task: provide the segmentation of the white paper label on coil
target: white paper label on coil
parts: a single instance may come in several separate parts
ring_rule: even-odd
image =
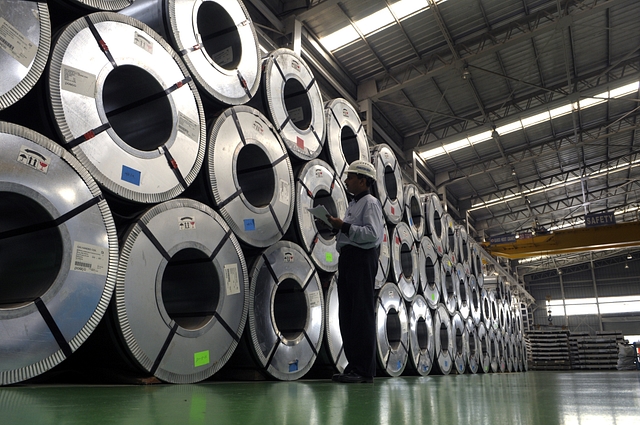
[[[402,334],[406,334],[408,331],[407,326],[407,322],[405,321],[401,321],[401,332]]]
[[[238,264],[234,263],[224,265],[224,275],[226,287],[227,295],[232,295],[240,293],[240,285],[239,281]]]
[[[96,76],[76,68],[62,64],[61,69],[61,89],[89,97],[95,97],[96,83]]]
[[[200,138],[200,128],[199,124],[194,121],[190,118],[185,115],[180,111],[178,114],[178,131],[182,133],[194,141],[198,142]]]
[[[3,18],[0,16],[0,48],[6,52],[26,68],[31,64],[37,53],[38,47],[26,38],[22,33]]]
[[[51,162],[51,158],[40,153],[23,145],[21,146],[17,161],[29,167],[46,174],[49,168]]]
[[[302,107],[298,107],[290,110],[288,110],[288,112],[292,122],[299,122],[304,120],[304,114],[303,109]]]
[[[178,219],[178,226],[179,230],[195,230],[196,228],[196,222],[194,218],[192,217],[186,216]]]
[[[73,271],[77,271],[106,276],[107,275],[109,256],[108,248],[93,245],[76,241],[74,241],[70,269]]]
[[[230,46],[216,53],[212,56],[213,61],[220,66],[224,66],[230,64],[233,60],[233,50],[232,46]]]
[[[150,54],[153,54],[154,42],[141,34],[139,32],[135,31],[134,36],[134,45],[135,45],[139,47],[143,50]]]
[[[290,203],[290,187],[289,183],[283,180],[280,180],[280,186],[279,201],[287,205],[291,204]]]
[[[321,306],[321,298],[319,292],[320,291],[314,291],[309,293],[308,298],[309,296],[309,302],[310,308],[318,307]]]
[[[381,255],[384,257],[389,257],[389,249],[388,245],[383,243],[382,245],[381,243]]]

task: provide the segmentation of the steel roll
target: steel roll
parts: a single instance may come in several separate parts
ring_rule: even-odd
[[[455,271],[455,267],[448,254],[444,254],[441,260],[440,289],[444,305],[451,316],[454,314],[457,308],[456,290],[457,278]]]
[[[517,302],[514,311],[515,315],[514,324],[515,333],[519,335],[522,335],[524,331],[523,319],[522,314],[522,310],[521,310],[524,305],[519,302]]]
[[[465,260],[465,256],[463,244],[463,238],[466,244],[466,229],[462,225],[458,224],[454,224],[453,229],[454,227],[455,249],[457,263],[463,264]],[[469,273],[468,268],[464,270],[467,274]]]
[[[458,374],[464,374],[467,364],[467,360],[469,348],[468,334],[466,326],[466,322],[458,311],[451,317],[452,327],[452,331],[454,335],[455,341],[454,345],[453,358],[455,369]]]
[[[457,306],[457,310],[465,321],[470,316],[471,308],[471,291],[466,273],[462,264],[459,263],[455,265],[455,270],[456,282],[454,282],[454,289]]]
[[[399,288],[393,282],[388,282],[378,292],[376,304],[376,320],[377,356],[379,368],[388,376],[400,376],[406,367],[409,354],[409,319],[407,309]]]
[[[441,282],[441,267],[439,257],[430,238],[426,236],[422,237],[418,254],[419,270],[420,282],[420,286],[427,302],[432,309],[436,308],[440,300]]]
[[[323,207],[334,217],[345,217],[347,205],[347,196],[339,179],[339,175],[335,173],[326,161],[315,159],[308,162],[298,171],[296,180],[295,217],[293,224],[299,243],[305,250],[319,270],[328,273],[337,272],[339,255],[336,246],[336,235],[331,227],[321,219],[314,216],[310,210],[314,208]]]
[[[384,226],[384,230],[383,239],[381,243],[379,253],[378,266],[375,279],[375,290],[380,289],[387,281],[388,276],[390,271],[391,263],[391,245],[388,228],[387,224],[385,222]]]
[[[262,102],[261,107],[263,111],[271,120],[291,155],[295,158],[304,161],[317,158],[323,149],[326,138],[324,106],[318,84],[311,70],[304,60],[291,50],[286,48],[281,48],[273,51],[263,60],[262,69]]]
[[[0,69],[2,69],[2,78],[0,82],[0,111],[10,106],[19,100],[29,92],[40,78],[45,68],[47,62],[51,44],[51,25],[48,4],[44,3],[21,0],[15,1],[1,1],[0,6],[0,15],[3,19],[0,23],[0,45],[7,47],[0,50]]]
[[[119,12],[146,23],[166,39],[179,54],[200,89],[202,94],[220,103],[228,105],[238,105],[248,102],[257,92],[261,77],[260,68],[261,64],[259,46],[253,22],[244,4],[239,0],[135,0],[132,5]]]
[[[517,366],[515,358],[515,348],[513,340],[513,334],[509,333],[505,333],[504,338],[505,338],[506,354],[506,371],[511,372],[517,371]]]
[[[339,301],[337,287],[337,273],[331,280],[325,296],[325,346],[328,350],[331,361],[340,374],[344,371],[348,364],[346,357],[343,350],[343,342],[340,330],[339,319]]]
[[[434,331],[435,365],[437,365],[437,370],[444,375],[450,374],[454,364],[453,359],[455,340],[455,334],[454,334],[450,315],[447,309],[443,304],[439,304],[434,313]]]
[[[493,327],[492,322],[492,305],[487,288],[482,288],[480,292],[481,306],[482,317],[482,321],[487,329],[491,329]]]
[[[482,319],[482,300],[481,291],[478,287],[477,282],[475,276],[471,275],[468,280],[469,286],[469,296],[470,314],[475,326],[477,326],[481,323]]]
[[[426,222],[425,235],[429,237],[433,243],[437,253],[441,257],[445,252],[445,242],[444,237],[446,233],[444,229],[444,223],[443,219],[444,211],[441,203],[437,194],[433,193],[430,193],[426,195],[424,202]]]
[[[435,350],[433,320],[430,309],[425,299],[419,294],[411,303],[409,310],[409,344],[411,365],[419,375],[424,376],[428,375],[432,369],[435,356]]]
[[[479,358],[480,368],[484,373],[488,373],[491,371],[492,345],[490,339],[489,332],[482,322],[477,325],[477,338],[479,346]]]
[[[280,240],[289,227],[293,217],[295,194],[292,166],[286,148],[267,118],[256,109],[246,106],[235,106],[224,111],[216,120],[210,132],[206,169],[209,189],[214,205],[241,241],[253,247],[265,248]]]
[[[497,362],[498,367],[498,371],[503,373],[506,372],[507,365],[506,362],[506,347],[504,337],[500,330],[496,330],[495,332],[496,350],[495,355]]]
[[[165,201],[182,193],[196,178],[204,159],[206,144],[206,133],[204,113],[198,91],[181,59],[163,39],[148,26],[132,18],[110,12],[97,12],[76,20],[65,28],[53,46],[48,75],[48,85],[53,117],[63,145],[72,152],[106,190],[126,200],[142,203],[155,203]]]
[[[496,332],[493,328],[489,328],[488,331],[489,338],[489,342],[490,348],[489,346],[490,360],[490,369],[492,373],[496,373],[499,371],[500,357],[498,342],[498,337],[499,333]]]
[[[478,339],[477,327],[472,318],[468,318],[466,321],[466,327],[468,338],[468,348],[466,360],[467,370],[473,374],[477,373],[481,365],[480,360],[481,351],[479,337]]]
[[[394,227],[391,239],[391,272],[393,282],[397,284],[404,299],[411,302],[418,293],[419,287],[419,273],[418,248],[409,227],[405,222],[401,222]]]
[[[134,0],[66,0],[66,2],[72,5],[76,5],[83,9],[90,9],[102,11],[118,11],[130,5]]]
[[[471,257],[470,261],[472,274],[475,276],[479,287],[482,288],[484,285],[484,276],[482,264],[482,260],[480,250],[482,249],[480,245],[472,241],[471,246]]]
[[[177,199],[162,203],[146,211],[123,235],[114,305],[111,313],[115,317],[120,337],[127,355],[139,368],[164,381],[174,383],[194,383],[210,377],[220,369],[232,355],[240,339],[247,318],[249,299],[248,273],[245,259],[237,239],[220,215],[204,204],[188,199]]]
[[[376,180],[373,186],[373,194],[379,199],[382,204],[383,212],[387,221],[392,224],[397,224],[401,222],[404,211],[404,196],[401,169],[393,150],[387,144],[380,144],[371,148],[371,161],[376,170]]]
[[[408,224],[411,231],[416,242],[420,242],[425,232],[425,210],[421,200],[421,196],[418,187],[414,184],[406,184],[404,187],[404,191],[403,195],[404,199],[404,222]]]
[[[454,264],[458,263],[458,257],[459,259],[458,250],[458,239],[455,232],[455,222],[452,216],[448,213],[444,213],[443,218],[445,235],[443,239],[445,251],[449,256]]]
[[[496,300],[497,308],[498,326],[499,330],[503,333],[507,332],[508,329],[507,322],[508,311],[504,300]]]
[[[495,290],[490,290],[488,293],[488,297],[490,309],[490,319],[491,327],[497,332],[501,331],[500,321],[499,314],[500,310],[499,309],[499,303],[496,298],[496,294]]]
[[[251,342],[250,347],[259,367],[270,377],[285,381],[295,380],[304,376],[314,363],[321,345],[324,331],[324,304],[321,283],[312,261],[299,245],[287,241],[279,241],[268,248],[257,258],[250,270],[250,285],[248,327]]]
[[[73,354],[92,333],[105,312],[111,297],[115,283],[118,259],[118,244],[115,226],[110,210],[96,182],[75,158],[51,140],[29,129],[10,123],[0,122],[0,268],[2,272],[2,290],[0,294],[0,386],[15,383],[43,374]]]
[[[356,110],[353,107],[350,102],[342,98],[336,98],[325,103],[326,142],[325,143],[328,160],[338,174],[341,182],[346,179],[348,166],[355,160],[370,160],[369,146],[365,130]]]
[[[459,247],[461,258],[460,262],[466,265],[465,270],[467,274],[471,274],[471,243],[472,239],[464,225],[461,225],[459,229]]]
[[[509,333],[513,333],[514,332],[514,328],[513,311],[512,306],[505,301],[503,301],[505,312],[505,331]]]
[[[527,344],[525,338],[521,336],[520,340],[519,341],[520,345],[518,347],[521,353],[522,363],[522,371],[528,371],[529,367],[528,359],[529,359],[527,347]]]

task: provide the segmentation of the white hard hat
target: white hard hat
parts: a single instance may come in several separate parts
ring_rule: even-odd
[[[369,162],[362,160],[354,160],[349,166],[347,170],[348,173],[360,174],[371,178],[376,181],[376,170],[374,166]]]

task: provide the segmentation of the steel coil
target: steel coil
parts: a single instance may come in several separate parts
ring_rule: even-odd
[[[356,160],[370,160],[369,146],[366,133],[357,112],[347,100],[340,98],[325,102],[326,145],[327,154],[329,162],[340,177],[342,183],[346,178],[348,165]]]
[[[452,216],[448,213],[444,213],[443,218],[445,232],[445,236],[443,239],[445,252],[448,254],[451,260],[454,264],[458,263],[459,254],[458,243],[458,239],[455,232],[455,222]]]
[[[429,237],[423,236],[418,254],[420,286],[430,308],[435,309],[440,301],[441,275],[441,267],[439,258],[432,241]]]
[[[0,69],[2,69],[2,77],[0,81],[0,111],[10,106],[19,100],[29,92],[39,79],[46,65],[51,44],[51,26],[48,5],[44,3],[21,0],[0,2],[0,15],[2,19],[0,23],[0,45],[13,47],[0,49]]]
[[[500,330],[496,330],[495,332],[496,350],[495,355],[498,367],[498,371],[503,373],[506,372],[507,365],[506,364],[506,346],[503,334]]]
[[[403,195],[404,199],[404,222],[408,224],[411,231],[416,242],[420,242],[425,232],[425,210],[423,205],[418,187],[414,184],[406,184],[404,187],[404,191]]]
[[[513,339],[514,335],[510,333],[505,333],[504,339],[505,337],[506,355],[506,371],[511,372],[517,371],[517,366],[515,356],[515,347]]]
[[[251,268],[248,325],[252,350],[259,366],[266,374],[275,379],[286,381],[299,379],[307,373],[316,359],[324,331],[324,304],[321,283],[312,261],[302,248],[292,242],[280,241],[263,251]]]
[[[484,285],[484,276],[482,264],[482,260],[480,250],[482,249],[480,245],[472,241],[471,246],[471,260],[470,258],[472,273],[476,278],[479,287],[482,288]]]
[[[391,244],[387,225],[385,222],[384,226],[384,230],[383,239],[380,246],[379,255],[378,266],[375,279],[375,290],[380,289],[387,281],[388,276],[390,271],[391,263]]]
[[[470,311],[472,320],[477,327],[482,320],[482,300],[481,291],[478,287],[477,282],[475,276],[471,275],[468,280],[469,284]]]
[[[401,169],[393,150],[387,144],[380,144],[371,148],[371,160],[376,170],[376,180],[373,186],[373,194],[380,200],[386,220],[392,224],[397,224],[401,222],[404,211],[404,196]]]
[[[453,355],[453,360],[455,365],[455,369],[458,374],[464,374],[467,364],[466,362],[468,357],[469,347],[468,332],[466,326],[466,322],[458,311],[451,317],[452,327],[452,331],[454,335],[455,341]]]
[[[406,367],[409,354],[409,338],[408,313],[399,288],[393,282],[387,282],[379,291],[376,303],[376,318],[377,358],[380,369],[388,376],[400,376]]]
[[[114,288],[118,258],[118,245],[116,231],[110,210],[94,180],[75,158],[52,141],[29,129],[0,121],[0,253],[0,268],[2,272],[2,290],[0,294],[0,385],[16,383],[44,373],[70,356],[85,342],[105,313]]]
[[[490,339],[490,335],[485,326],[482,322],[477,325],[477,338],[479,346],[479,356],[480,368],[484,373],[488,373],[491,371],[492,345]]]
[[[471,249],[470,240],[472,240],[466,229],[462,224],[458,229],[459,239],[460,262],[465,265],[465,271],[468,275],[471,274]]]
[[[468,337],[468,348],[466,362],[467,366],[467,370],[473,374],[477,373],[480,367],[480,353],[481,355],[480,343],[477,331],[477,327],[472,318],[468,318],[466,321],[466,326]]]
[[[482,316],[482,321],[487,329],[487,330],[492,328],[492,315],[491,302],[489,296],[489,291],[485,288],[480,289],[481,308]]]
[[[507,318],[508,314],[506,305],[504,300],[496,300],[497,305],[498,323],[499,330],[503,333],[508,330],[507,322]]]
[[[100,11],[118,11],[132,4],[134,0],[63,0],[64,3],[65,1],[71,5],[76,5],[83,9],[88,9]]]
[[[345,217],[347,205],[347,197],[338,176],[324,160],[315,159],[308,162],[298,171],[296,181],[295,216],[294,224],[296,232],[299,236],[298,241],[308,254],[319,270],[328,273],[337,272],[339,255],[336,246],[336,235],[331,227],[322,220],[314,217],[309,210],[318,207],[323,206],[333,217]]]
[[[127,200],[143,203],[154,203],[168,200],[182,193],[196,178],[204,159],[206,144],[205,117],[198,91],[182,61],[165,40],[146,25],[134,19],[113,12],[97,12],[78,19],[66,27],[53,46],[48,75],[52,114],[62,141],[105,189]]]
[[[245,324],[248,308],[248,276],[246,262],[238,241],[222,218],[208,206],[189,199],[176,199],[158,205],[145,212],[128,230],[123,238],[113,314],[116,318],[119,332],[128,355],[140,368],[166,382],[179,383],[194,383],[210,377],[224,365],[234,352]]]
[[[401,222],[394,227],[391,239],[391,273],[393,282],[397,284],[404,299],[410,302],[414,299],[418,292],[419,288],[419,272],[418,249],[410,229],[406,223]]]
[[[248,102],[257,92],[261,78],[260,69],[261,65],[259,47],[254,26],[248,11],[240,0],[135,0],[133,4],[120,12],[146,23],[170,42],[182,58],[202,93],[218,102],[228,105],[238,105]]]
[[[433,321],[430,309],[426,301],[422,296],[418,295],[412,302],[409,309],[409,335],[410,357],[412,367],[416,370],[419,375],[426,376],[431,372],[435,356],[434,334]]]
[[[490,290],[488,293],[488,297],[490,309],[490,315],[491,319],[490,320],[491,326],[496,332],[500,332],[501,330],[499,314],[500,310],[499,309],[499,303],[496,298],[496,294],[495,290]]]
[[[425,235],[429,237],[433,243],[437,253],[441,257],[445,252],[445,244],[444,237],[446,234],[444,230],[444,223],[443,219],[444,211],[441,203],[437,194],[431,193],[426,195],[424,202],[426,220]]]
[[[339,321],[339,301],[337,287],[337,274],[332,277],[326,293],[325,300],[325,344],[328,349],[332,363],[340,374],[344,371],[348,364],[343,348],[343,342],[340,330]]]
[[[489,328],[488,332],[489,338],[489,343],[490,347],[488,351],[490,354],[490,368],[492,373],[497,373],[499,370],[500,356],[498,344],[498,337],[499,333],[496,332],[493,328]]]
[[[325,118],[323,101],[318,84],[307,64],[292,50],[285,48],[280,48],[270,53],[262,65],[263,72],[262,81],[264,104],[262,108],[273,124],[293,158],[303,160],[311,160],[319,156],[325,144]]]
[[[246,106],[236,106],[226,110],[217,118],[210,132],[207,162],[207,176],[213,203],[241,241],[253,247],[265,248],[280,240],[287,230],[293,218],[295,197],[292,165],[284,145],[267,119],[256,109]]]
[[[448,254],[444,254],[441,260],[441,279],[440,290],[445,307],[451,316],[454,314],[457,308],[456,290],[455,286],[458,284],[454,266]]]
[[[450,373],[453,367],[453,357],[455,341],[455,336],[452,325],[451,318],[447,309],[443,304],[439,304],[434,313],[434,341],[436,364],[440,373],[447,375]]]
[[[457,310],[465,321],[470,316],[471,308],[471,299],[470,301],[471,292],[467,276],[462,264],[458,263],[455,267],[456,282],[454,282],[454,289],[457,306]]]

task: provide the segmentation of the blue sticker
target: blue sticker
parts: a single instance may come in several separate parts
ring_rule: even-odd
[[[254,219],[244,219],[244,230],[247,231],[251,231],[255,230],[255,223]]]
[[[444,366],[447,367],[448,367],[448,361],[445,360],[444,362]]]
[[[298,360],[294,361],[296,362],[289,363],[289,372],[294,372],[298,371]]]
[[[140,184],[141,172],[139,171],[123,165],[122,167],[121,178],[122,180],[138,186],[140,186]]]
[[[402,363],[403,362],[399,361],[397,363],[397,368],[398,370],[402,368]]]

